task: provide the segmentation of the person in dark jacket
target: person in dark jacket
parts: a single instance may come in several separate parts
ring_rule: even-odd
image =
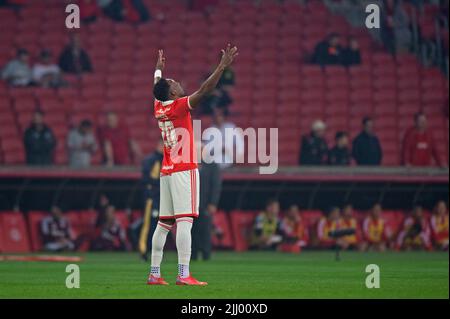
[[[200,190],[199,217],[194,222],[192,230],[192,259],[197,261],[199,253],[201,253],[204,260],[210,260],[211,252],[212,245],[211,241],[212,227],[212,220],[217,210],[220,198],[222,183],[221,171],[219,165],[213,162],[209,163],[202,162],[199,166],[200,182],[201,187]]]
[[[318,64],[322,66],[331,65],[340,65],[342,62],[342,55],[341,38],[339,34],[333,33],[328,36],[324,41],[319,42],[315,48],[312,58],[312,64]]]
[[[362,122],[363,128],[362,132],[354,139],[353,144],[352,151],[352,155],[358,165],[376,166],[381,165],[383,154],[381,146],[378,137],[374,134],[373,127],[374,126],[373,119],[369,117],[365,117]]]
[[[324,137],[326,126],[324,122],[318,120],[313,123],[311,133],[306,135],[302,137],[301,144],[299,163],[301,165],[323,165],[327,163],[328,147]]]
[[[145,206],[143,217],[137,224],[132,226],[131,232],[134,234],[134,238],[133,242],[137,244],[138,251],[144,260],[148,260],[148,254],[151,248],[153,234],[158,222],[158,217],[160,194],[160,173],[163,157],[163,149],[164,145],[162,140],[159,140],[155,151],[143,159],[142,164],[142,168],[141,183],[142,183]]]
[[[362,61],[361,56],[358,39],[354,38],[350,38],[349,41],[348,47],[344,48],[342,52],[342,64],[347,67],[353,66],[356,65],[360,65]]]
[[[350,165],[351,161],[351,153],[349,147],[348,148],[349,142],[348,133],[343,131],[337,132],[335,137],[336,145],[329,151],[328,160],[328,165],[343,166]]]
[[[66,47],[61,54],[59,58],[59,65],[62,70],[67,73],[75,74],[79,74],[93,71],[92,65],[89,56],[86,52],[81,46],[81,42],[79,36],[74,33],[70,39],[70,43]]]
[[[53,162],[53,153],[56,146],[56,139],[51,129],[44,122],[44,114],[40,111],[36,111],[33,116],[32,123],[25,132],[24,137],[24,143],[26,155],[26,163],[29,165],[51,165]]]

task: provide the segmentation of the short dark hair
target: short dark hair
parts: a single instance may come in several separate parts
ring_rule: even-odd
[[[344,131],[338,131],[335,136],[335,140],[338,140],[342,138],[343,137],[349,136],[348,135],[348,133]]]
[[[414,114],[414,119],[417,123],[417,120],[420,118],[418,117],[425,116],[425,113],[421,111],[420,111]]]
[[[90,120],[84,119],[86,120],[82,120],[80,123],[80,127],[85,128],[91,128],[92,126],[92,122]]]
[[[19,48],[16,53],[17,56],[29,55],[29,53],[27,49],[23,48]]]
[[[368,122],[373,121],[373,118],[369,116],[365,116],[362,121],[362,124],[365,126]]]
[[[155,98],[160,101],[165,102],[163,101],[168,101],[169,99],[170,86],[168,81],[167,80],[162,78],[154,85],[153,93]]]

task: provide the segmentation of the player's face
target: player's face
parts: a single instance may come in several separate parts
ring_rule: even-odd
[[[170,86],[170,92],[173,97],[177,98],[181,97],[185,95],[184,90],[179,82],[176,81],[172,79],[169,79],[167,80]]]
[[[278,202],[273,202],[275,203],[270,204],[267,208],[268,213],[273,216],[277,216],[280,210],[280,206]]]
[[[344,217],[349,218],[351,218],[353,214],[353,208],[350,206],[346,206],[343,212]]]
[[[340,215],[340,213],[338,209],[334,209],[330,214],[330,219],[334,221],[335,220],[339,219]]]
[[[380,205],[376,205],[376,207],[375,205],[372,211],[372,213],[375,218],[379,218],[381,215],[381,207]]]

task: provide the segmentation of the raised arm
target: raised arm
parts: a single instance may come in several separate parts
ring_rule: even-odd
[[[159,50],[158,53],[158,57],[155,70],[154,80],[154,84],[156,84],[162,77],[162,71],[164,70],[165,64],[165,59],[163,50]]]
[[[199,105],[202,98],[210,94],[216,87],[225,69],[230,65],[231,65],[234,59],[238,54],[236,47],[232,47],[229,43],[225,50],[222,50],[222,57],[220,62],[213,73],[210,76],[200,87],[198,90],[189,97],[189,101],[191,108],[195,108]]]

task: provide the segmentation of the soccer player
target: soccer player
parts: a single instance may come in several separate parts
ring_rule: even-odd
[[[416,250],[421,249],[432,250],[431,237],[431,232],[428,221],[424,215],[422,206],[417,205],[413,209],[411,216],[407,217],[404,221],[402,228],[398,236],[397,241],[397,249],[401,249],[408,250],[414,249]]]
[[[369,216],[367,216],[363,222],[363,233],[365,241],[365,248],[368,250],[372,249],[381,252],[386,250],[387,242],[389,238],[386,228],[385,222],[382,216],[382,206],[377,202],[372,208],[370,212]]]
[[[229,45],[222,52],[221,60],[214,72],[200,87],[197,91],[190,96],[186,96],[181,85],[175,80],[163,78],[162,74],[165,64],[165,59],[162,49],[159,53],[155,74],[155,83],[153,92],[155,97],[154,110],[154,115],[157,119],[164,143],[164,156],[161,170],[160,187],[160,206],[159,221],[152,239],[151,268],[147,283],[151,285],[165,285],[169,284],[161,277],[160,266],[163,255],[163,250],[167,236],[176,221],[176,245],[178,253],[178,275],[176,285],[196,285],[203,286],[208,283],[199,281],[191,276],[189,269],[191,254],[191,230],[194,218],[198,217],[199,195],[199,176],[195,151],[191,112],[200,104],[201,100],[215,89],[225,69],[230,66],[237,55],[237,48]]]

